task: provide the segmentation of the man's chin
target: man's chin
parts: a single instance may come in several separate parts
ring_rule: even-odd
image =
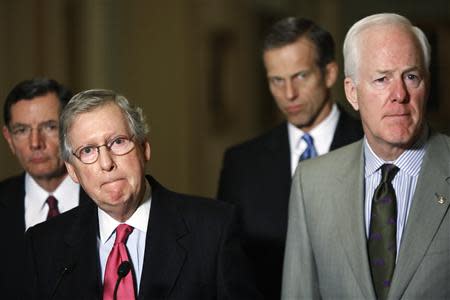
[[[46,170],[32,169],[28,169],[27,172],[28,173],[34,178],[38,180],[49,180],[66,176],[67,172],[66,168],[64,167],[54,170]]]

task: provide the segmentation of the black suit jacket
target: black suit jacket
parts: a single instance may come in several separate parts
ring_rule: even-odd
[[[290,151],[287,125],[286,121],[264,135],[231,148],[225,152],[223,166],[221,173],[217,199],[233,203],[238,207],[240,221],[243,229],[243,246],[250,260],[256,275],[257,285],[267,299],[279,299],[281,294],[281,281],[287,223],[288,205],[291,181],[291,172]],[[363,135],[361,124],[359,120],[355,120],[342,110],[334,135],[330,151],[360,139]]]
[[[152,199],[147,236],[144,262],[138,299],[258,299],[259,297],[238,239],[236,233],[234,208],[225,203],[178,194],[167,190],[150,177],[148,177],[152,190]],[[53,299],[102,299],[101,274],[97,247],[98,227],[97,207],[92,202],[28,230],[26,237],[26,262],[25,299],[50,299],[53,292]]]
[[[21,281],[22,277],[24,250],[25,216],[24,198],[25,200],[25,173],[17,176],[8,178],[0,182],[0,228],[2,228],[3,239],[8,242],[0,246],[0,257],[2,257],[2,268],[0,268],[0,294],[5,296],[5,299],[15,299],[22,290],[23,285]],[[80,187],[79,203],[83,203],[88,201],[88,197]]]

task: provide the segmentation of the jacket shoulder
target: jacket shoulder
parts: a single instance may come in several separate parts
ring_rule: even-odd
[[[171,210],[177,214],[181,215],[186,218],[191,218],[207,220],[217,220],[228,217],[232,214],[233,208],[231,204],[215,200],[209,198],[185,194],[172,191],[164,187],[151,177],[147,177],[152,188],[152,202],[157,201],[160,203],[154,205],[164,206],[166,210]],[[153,203],[152,208],[153,210]]]
[[[322,176],[318,174],[336,174],[336,168],[341,168],[341,169],[354,166],[355,164],[359,163],[362,153],[362,148],[363,142],[360,140],[329,152],[328,153],[310,160],[303,161],[300,165],[303,172],[309,176]]]
[[[23,187],[24,186],[25,174],[23,173],[18,175],[6,178],[4,180],[0,181],[0,191],[6,191],[13,188]]]
[[[284,143],[288,146],[288,138],[287,127],[286,122],[284,122],[273,128],[256,137],[232,146],[225,150],[225,157],[229,157],[250,156],[254,153],[260,152],[266,147],[278,147]]]

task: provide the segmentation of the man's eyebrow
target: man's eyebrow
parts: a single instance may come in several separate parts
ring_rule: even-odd
[[[402,73],[414,71],[420,71],[420,68],[417,66],[412,66],[410,67],[409,67],[404,70],[402,70]],[[383,69],[375,70],[375,72],[379,74],[385,74],[392,73],[395,71],[390,69],[387,70]]]
[[[21,127],[32,127],[28,124],[23,123],[17,122],[19,123],[14,123],[10,124],[11,129],[12,128]]]
[[[11,129],[12,128],[19,127],[33,127],[29,124],[19,122],[10,124]],[[38,126],[48,124],[54,123],[58,123],[58,121],[53,119],[48,119],[50,120],[46,120],[39,123]]]

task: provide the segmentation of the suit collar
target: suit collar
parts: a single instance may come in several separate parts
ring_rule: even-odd
[[[64,237],[64,241],[66,245],[65,250],[56,254],[55,258],[56,264],[61,270],[67,267],[71,270],[66,276],[73,276],[76,278],[71,278],[69,282],[82,282],[86,287],[83,293],[86,299],[93,299],[100,298],[102,289],[101,287],[100,266],[97,246],[98,228],[97,205],[91,200],[79,206],[76,210],[71,212],[73,221],[69,223],[71,226],[67,231]],[[63,284],[58,290],[64,292]]]
[[[189,237],[189,230],[176,203],[176,194],[169,191],[163,187],[153,178],[149,176],[147,178],[152,188],[152,204],[147,235],[144,264],[141,280],[139,299],[156,298],[166,298],[170,293],[183,266],[187,253],[184,243]]]
[[[346,256],[354,275],[354,277],[360,288],[362,293],[366,299],[374,299],[375,297],[367,256],[364,211],[364,171],[364,161],[362,147],[362,140],[353,146],[354,150],[345,161],[341,162],[341,167],[337,170],[336,177],[336,186],[341,187],[335,190],[335,199],[334,203],[337,216],[335,218],[341,222],[338,230],[342,246],[345,250]]]
[[[5,179],[1,185],[1,192],[4,193],[0,198],[0,209],[7,213],[6,217],[8,221],[10,228],[15,231],[14,236],[21,236],[25,231],[25,216],[24,218],[25,208],[24,202],[25,194],[24,184],[25,172],[17,176]]]
[[[271,151],[278,152],[280,151],[284,153],[286,152],[289,153],[289,139],[288,135],[287,122],[285,121],[280,124],[269,132],[267,134],[265,139],[264,137],[264,143],[265,147]]]
[[[334,150],[358,140],[364,135],[362,127],[360,120],[355,119],[346,112],[343,108],[338,105],[340,112],[338,123],[335,130],[332,142],[330,146],[330,150]]]
[[[450,151],[448,142],[446,143],[444,136],[437,134],[432,134],[426,147],[426,152],[418,181],[399,253],[398,261],[394,273],[391,291],[388,298],[396,299],[400,298],[418,267],[449,209],[450,189],[450,165],[447,163],[450,156]],[[438,202],[438,195],[444,196],[447,200],[443,203]]]
[[[22,214],[24,210],[24,204],[25,190],[24,185],[25,187],[25,173],[12,177],[8,178],[3,181],[1,186],[4,193],[8,193],[10,196],[3,195],[0,199],[0,205],[3,205],[7,207],[18,207],[18,206],[22,207]]]

